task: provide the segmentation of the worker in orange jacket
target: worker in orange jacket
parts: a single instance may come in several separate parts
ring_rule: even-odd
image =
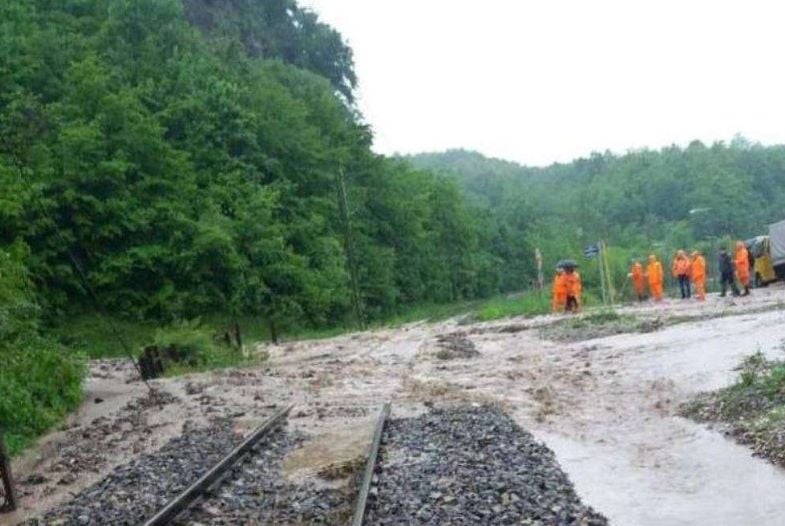
[[[684,250],[679,250],[674,258],[672,266],[672,274],[679,284],[681,296],[682,299],[689,299],[691,295],[690,282],[690,267],[691,263]]]
[[[564,271],[564,280],[566,291],[566,299],[565,312],[579,313],[581,309],[582,284],[580,275],[574,267],[567,267]]]
[[[737,278],[744,288],[743,296],[746,296],[750,294],[749,284],[750,282],[750,269],[749,254],[743,242],[739,241],[736,246],[735,260],[736,274]]]
[[[648,262],[646,270],[646,275],[648,282],[650,293],[655,301],[661,301],[663,298],[663,271],[661,263],[657,259],[655,255],[651,254],[648,259]]]
[[[555,313],[564,311],[567,299],[567,292],[566,283],[564,277],[564,269],[560,268],[556,268],[556,274],[553,279],[552,294],[552,312]]]
[[[630,272],[629,276],[631,279],[634,289],[639,301],[643,301],[645,298],[645,276],[643,267],[638,260],[634,260]]]
[[[691,278],[695,286],[696,296],[699,301],[705,301],[706,262],[704,257],[697,251],[693,251],[691,255],[691,270],[690,272]]]

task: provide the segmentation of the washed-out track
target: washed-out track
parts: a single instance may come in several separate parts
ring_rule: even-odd
[[[580,502],[571,484],[556,462],[552,452],[520,428],[501,410],[486,406],[470,406],[434,409],[416,418],[389,420],[390,406],[387,402],[379,412],[364,468],[359,477],[356,494],[335,495],[321,507],[308,507],[317,512],[289,518],[300,524],[348,524],[352,526],[400,524],[526,524],[602,526],[608,523],[605,518]],[[258,456],[268,443],[262,440],[279,428],[290,407],[274,415],[209,471],[172,501],[144,526],[160,526],[171,524],[242,524],[279,523],[280,516],[254,507],[255,484],[241,482],[234,474],[254,480],[253,469],[239,467],[252,461],[264,463]],[[213,495],[192,511],[186,510],[195,500]],[[224,498],[214,500],[222,491],[215,483],[221,479]],[[267,497],[265,505],[275,507],[277,502]],[[348,504],[354,500],[351,519],[348,515]],[[236,496],[238,492],[246,495],[246,502]],[[287,491],[272,485],[271,490]]]
[[[145,522],[143,526],[164,526],[173,524],[248,524],[277,523],[282,520],[290,520],[305,524],[343,524],[348,514],[349,494],[320,496],[325,501],[322,505],[304,506],[312,511],[296,515],[290,512],[287,516],[275,508],[284,508],[274,495],[264,495],[265,491],[255,484],[246,484],[242,479],[252,479],[257,475],[266,478],[267,472],[259,473],[254,472],[254,465],[266,465],[266,453],[277,457],[292,444],[281,432],[282,425],[292,408],[291,406],[279,411],[261,425],[206,473],[174,498],[151,518]],[[372,445],[359,491],[356,497],[351,522],[354,526],[363,524],[365,507],[383,427],[390,408],[389,402],[383,406],[375,428]],[[282,484],[274,482],[266,489],[283,493],[287,490]],[[259,498],[258,507],[248,501],[254,499],[254,492]],[[306,500],[310,497],[304,493],[296,498]]]
[[[293,406],[290,405],[276,413],[258,427],[239,445],[231,451],[206,473],[172,500],[152,518],[145,522],[145,526],[165,526],[170,524],[197,500],[205,496],[208,491],[228,474],[231,469],[241,461],[267,436],[281,427],[281,423],[286,419]]]
[[[486,406],[467,406],[433,409],[415,418],[389,419],[390,404],[384,404],[379,414],[364,469],[354,478],[357,482],[338,489],[309,483],[299,484],[287,482],[282,474],[283,457],[304,441],[304,437],[285,431],[283,426],[291,407],[279,410],[226,454],[213,454],[209,462],[196,460],[193,453],[178,456],[177,446],[181,443],[191,447],[205,438],[205,430],[186,431],[163,456],[176,459],[162,465],[156,453],[123,469],[78,496],[61,510],[50,512],[39,524],[78,525],[88,524],[169,525],[292,524],[361,525],[424,524],[523,524],[601,526],[608,523],[603,517],[581,503],[550,450],[536,441],[499,409]],[[148,487],[150,472],[158,469],[167,480]],[[180,481],[180,489],[173,498],[172,481]]]

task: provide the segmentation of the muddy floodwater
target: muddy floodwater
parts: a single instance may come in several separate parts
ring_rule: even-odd
[[[610,381],[601,381],[586,392],[579,417],[554,418],[554,425],[536,429],[536,435],[552,448],[585,500],[603,512],[615,525],[691,525],[700,524],[723,525],[782,525],[785,506],[785,471],[751,455],[748,449],[705,427],[672,415],[673,404],[683,400],[690,394],[727,385],[736,373],[731,371],[743,354],[759,349],[771,355],[780,355],[785,313],[769,313],[719,319],[668,328],[656,334],[620,336],[604,339],[594,359],[595,363],[611,364],[616,372]]]
[[[101,361],[93,365],[84,409],[69,423],[69,430],[51,436],[19,462],[20,479],[36,482],[22,485],[23,509],[16,519],[34,515],[59,502],[133,456],[153,450],[181,432],[185,421],[198,425],[215,416],[231,418],[247,429],[278,404],[295,403],[289,426],[311,438],[287,460],[292,480],[314,477],[328,469],[335,472],[360,463],[379,404],[392,399],[395,416],[419,414],[427,404],[495,403],[551,448],[582,499],[617,525],[782,525],[785,506],[785,471],[757,458],[719,432],[676,416],[678,405],[700,391],[715,389],[733,382],[740,358],[758,351],[781,358],[785,329],[785,288],[772,287],[737,301],[710,296],[706,303],[676,301],[621,307],[611,335],[602,326],[580,325],[551,316],[480,323],[460,319],[352,334],[326,340],[293,342],[275,346],[260,343],[256,349],[271,356],[263,366],[247,370],[222,372],[156,381],[156,385],[175,397],[165,408],[135,404],[145,394],[129,368]],[[83,467],[63,483],[63,464]],[[95,425],[106,429],[97,439],[90,434]],[[76,456],[72,446],[90,437]]]

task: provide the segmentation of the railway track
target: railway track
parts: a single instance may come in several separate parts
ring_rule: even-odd
[[[371,488],[383,432],[388,417],[390,412],[391,403],[385,403],[377,420],[370,449],[358,494],[351,523],[352,526],[362,526],[365,518],[368,498]]]
[[[244,459],[248,453],[273,431],[280,428],[294,405],[289,405],[276,413],[258,427],[239,445],[230,452],[205,474],[171,501],[151,519],[145,522],[145,526],[164,526],[170,524],[196,501],[202,497],[236,465]]]
[[[279,411],[254,430],[244,441],[225,456],[201,477],[169,502],[165,507],[144,523],[144,526],[164,526],[178,523],[196,503],[215,490],[219,485],[231,482],[230,473],[253,455],[254,450],[263,447],[264,440],[280,429],[293,407],[289,406]],[[376,423],[370,449],[354,504],[351,525],[360,526],[364,523],[366,508],[384,427],[390,412],[390,403],[385,403],[382,408]]]
[[[31,524],[114,524],[158,526],[257,524],[382,525],[408,523],[451,524],[580,524],[584,526],[606,526],[606,519],[582,503],[551,452],[497,408],[476,405],[434,408],[415,417],[391,419],[389,402],[379,412],[363,469],[353,460],[331,475],[294,480],[288,478],[285,460],[308,440],[307,434],[285,430],[283,425],[293,407],[279,410],[225,455],[226,447],[203,461],[199,452],[216,451],[215,445],[226,444],[227,428],[197,429],[179,436],[165,452],[153,454],[119,471],[76,497],[70,505]],[[211,449],[202,446],[218,435]],[[172,498],[173,491],[188,485]]]

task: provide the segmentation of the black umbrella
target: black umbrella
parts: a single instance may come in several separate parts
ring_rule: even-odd
[[[561,268],[565,269],[570,268],[574,269],[579,267],[579,266],[575,260],[569,259],[563,259],[565,260],[560,260],[557,264],[557,268]]]

